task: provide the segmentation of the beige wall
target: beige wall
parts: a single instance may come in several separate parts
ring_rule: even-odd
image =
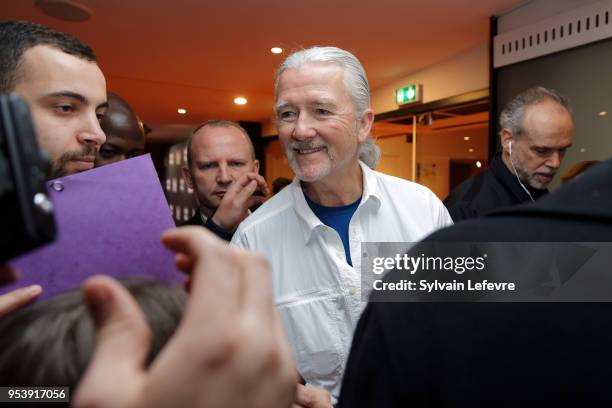
[[[396,110],[395,97],[394,91],[398,88],[414,83],[423,85],[423,102],[425,103],[454,96],[473,91],[488,88],[489,84],[488,51],[486,43],[449,59],[397,80],[387,85],[372,91],[371,99],[372,107],[376,114]]]
[[[417,159],[418,173],[415,181],[428,187],[442,200],[448,195],[450,188],[450,167],[451,159],[468,162],[475,164],[477,159],[486,164],[488,137],[487,114],[475,114],[461,118],[465,125],[445,128],[444,124],[448,125],[457,119],[440,120],[434,123],[442,128],[436,129],[432,126],[419,126],[417,130]],[[382,152],[381,161],[375,170],[412,181],[412,143],[408,143],[405,133],[412,133],[408,130],[403,134],[395,135],[390,133],[386,135],[381,131],[388,130],[376,127],[377,142]]]
[[[417,134],[417,158],[420,170],[416,182],[430,188],[442,201],[450,193],[450,160],[463,160],[473,163],[475,168],[476,161],[486,162],[487,156],[488,127],[486,123],[480,123],[474,125],[451,129],[429,131],[425,130]],[[463,138],[469,137],[468,142]]]
[[[444,200],[449,193],[450,175],[450,157],[426,156],[419,160],[419,167],[417,181],[418,183],[427,187],[438,196],[439,200]]]
[[[381,159],[376,169],[383,173],[410,180],[412,179],[412,143],[408,143],[405,135],[392,136],[380,138],[376,141],[381,149]]]

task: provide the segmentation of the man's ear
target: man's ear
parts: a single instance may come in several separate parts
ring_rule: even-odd
[[[504,151],[509,151],[509,145],[510,143],[513,139],[512,133],[507,129],[505,128],[501,130],[500,135],[500,140],[502,147]]]
[[[259,160],[255,159],[254,162],[254,166],[253,164],[254,170],[254,172],[258,174],[259,174],[260,165]]]
[[[360,144],[364,144],[369,134],[373,125],[374,115],[372,109],[367,109],[362,115],[358,122],[358,140]]]
[[[183,166],[181,169],[181,173],[184,180],[188,187],[193,190],[193,182],[191,174],[188,168],[189,167]]]

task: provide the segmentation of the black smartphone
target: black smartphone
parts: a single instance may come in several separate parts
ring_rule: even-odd
[[[51,170],[51,162],[46,153],[39,149],[30,112],[26,103],[15,95],[0,95],[0,263],[49,242],[55,239],[56,231],[53,206],[47,191],[46,182]]]

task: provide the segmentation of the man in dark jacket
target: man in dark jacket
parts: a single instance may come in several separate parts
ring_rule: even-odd
[[[341,393],[340,407],[461,406],[515,406],[529,402],[550,405],[592,405],[594,401],[612,403],[612,394],[600,385],[612,382],[612,352],[609,345],[612,337],[612,303],[426,303],[370,303],[361,317],[353,342]],[[612,158],[606,162],[594,167],[577,179],[535,203],[496,212],[487,217],[463,222],[432,234],[426,241],[553,242],[577,242],[612,241]]]
[[[568,100],[554,91],[540,87],[529,89],[518,95],[506,105],[500,116],[500,132],[502,152],[494,157],[488,169],[462,183],[451,192],[444,202],[451,216],[455,222],[465,219],[479,217],[493,210],[535,200],[547,193],[546,188],[558,170],[567,149],[573,144],[573,125]]]
[[[195,129],[187,144],[187,167],[183,167],[182,174],[188,187],[194,190],[198,209],[193,217],[182,225],[200,225],[208,229],[224,240],[230,241],[239,223],[248,216],[250,208],[263,202],[264,196],[268,194],[268,187],[263,177],[258,174],[259,162],[255,158],[254,148],[246,130],[234,122],[222,120],[209,120]]]

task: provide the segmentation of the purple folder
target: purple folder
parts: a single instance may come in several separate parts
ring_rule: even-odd
[[[135,276],[156,279],[170,283],[181,283],[184,277],[175,266],[173,253],[161,244],[160,237],[162,232],[175,226],[150,156],[146,155],[47,182],[48,190],[54,204],[57,229],[57,241],[12,260],[9,264],[18,269],[21,277],[17,282],[0,289],[0,293],[32,284],[40,284],[43,288],[41,300],[78,287],[86,278],[96,274],[104,274],[116,277]]]

